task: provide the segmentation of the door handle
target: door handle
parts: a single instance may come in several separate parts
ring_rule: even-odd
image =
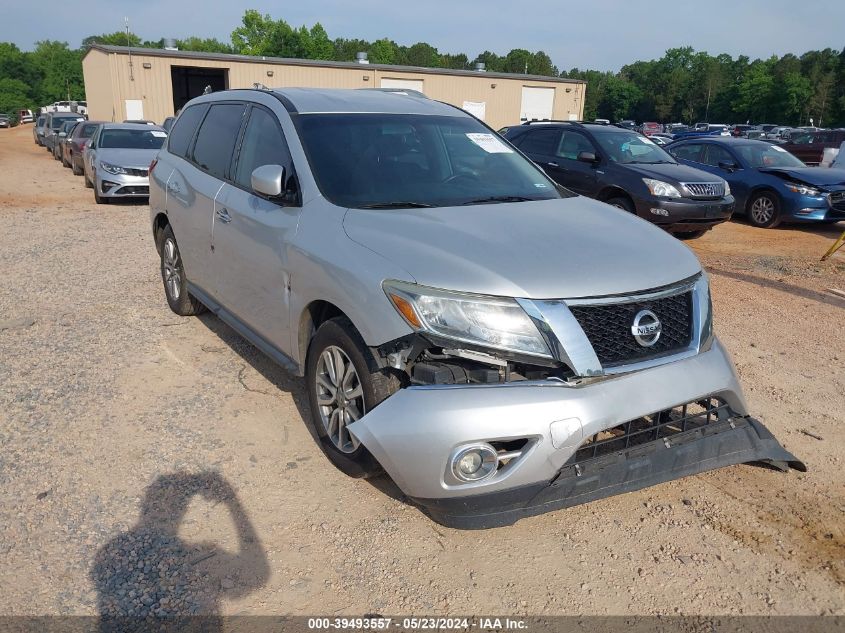
[[[178,183],[174,182],[168,182],[167,187],[168,191],[175,193],[180,193],[181,191],[179,186]]]
[[[224,208],[219,208],[221,209],[217,209],[216,214],[219,220],[223,223],[229,223],[232,219],[228,211]]]
[[[560,167],[558,163],[556,162],[547,162],[546,165],[551,167],[558,168]]]

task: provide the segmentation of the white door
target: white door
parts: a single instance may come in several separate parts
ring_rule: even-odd
[[[125,100],[126,120],[144,120],[143,105],[143,100]]]
[[[381,87],[384,88],[399,89],[414,90],[424,94],[423,86],[424,84],[423,80],[395,79],[385,78],[381,78]]]
[[[522,121],[542,119],[551,119],[553,115],[555,88],[549,88],[529,87],[525,86],[522,89],[522,101],[520,117]]]

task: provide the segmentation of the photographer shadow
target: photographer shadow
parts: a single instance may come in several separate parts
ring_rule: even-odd
[[[91,570],[91,578],[98,591],[99,631],[147,631],[154,620],[169,630],[214,632],[223,630],[220,602],[223,597],[228,599],[246,596],[266,583],[270,574],[269,564],[259,539],[234,490],[218,472],[208,471],[200,473],[179,472],[158,477],[146,490],[139,519],[135,526],[111,540],[99,550]],[[178,532],[191,501],[195,495],[215,504],[224,503],[234,523],[238,540],[238,550],[232,553],[210,543],[190,543],[183,540]]]

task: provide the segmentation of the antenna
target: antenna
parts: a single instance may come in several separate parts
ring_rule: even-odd
[[[128,64],[129,66],[129,77],[130,81],[134,81],[133,68],[130,34],[129,25],[129,17],[124,17],[126,37],[127,41],[128,52],[129,60]]]

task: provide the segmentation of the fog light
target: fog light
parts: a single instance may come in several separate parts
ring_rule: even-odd
[[[496,450],[488,444],[480,444],[462,448],[456,452],[452,459],[452,469],[455,476],[462,481],[478,481],[495,473],[498,465],[498,455]]]

